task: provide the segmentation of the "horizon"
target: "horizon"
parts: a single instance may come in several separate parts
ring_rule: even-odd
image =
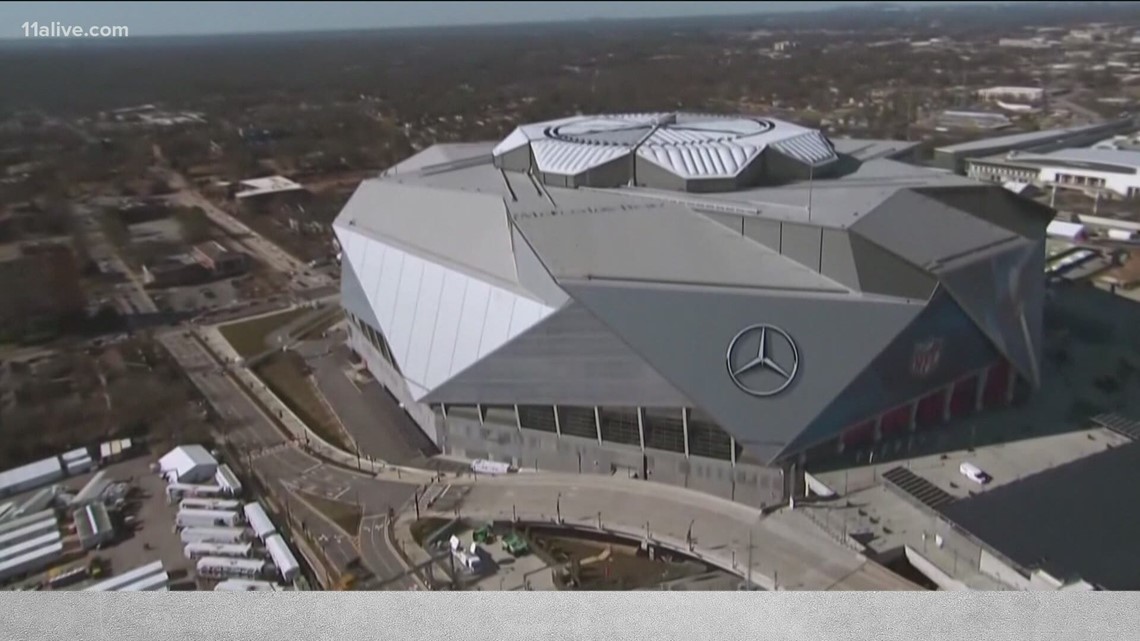
[[[854,3],[837,1],[731,2],[594,2],[223,2],[210,3],[206,12],[201,3],[180,1],[149,4],[129,2],[62,2],[54,3],[16,2],[0,4],[0,21],[7,25],[0,41],[58,42],[66,38],[29,38],[22,31],[24,23],[94,26],[126,26],[130,38],[282,35],[297,33],[350,32],[429,28],[480,27],[556,23],[726,17],[818,12],[850,7],[869,9],[884,6],[911,8],[979,4],[1008,4],[1001,0],[993,0],[980,3],[950,0],[928,2],[868,0]],[[126,38],[102,38],[121,41]]]

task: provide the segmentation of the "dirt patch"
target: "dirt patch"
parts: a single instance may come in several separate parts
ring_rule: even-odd
[[[346,532],[354,536],[359,530],[363,514],[362,510],[359,505],[334,500],[305,492],[297,492],[298,496]]]
[[[295,352],[289,351],[274,354],[255,367],[255,372],[261,379],[289,408],[300,419],[323,440],[346,451],[350,451],[354,449],[335,415],[321,397],[308,376],[308,368],[303,358]]]
[[[266,337],[313,310],[302,307],[293,310],[240,322],[220,326],[219,331],[241,357],[249,358],[265,352],[267,348]]]

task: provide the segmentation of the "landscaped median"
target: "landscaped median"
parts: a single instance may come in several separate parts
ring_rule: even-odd
[[[313,313],[313,309],[305,307],[300,307],[294,309],[218,326],[218,330],[225,339],[242,358],[248,359],[266,352],[271,346],[267,344],[267,338],[276,331],[285,327],[308,314]]]

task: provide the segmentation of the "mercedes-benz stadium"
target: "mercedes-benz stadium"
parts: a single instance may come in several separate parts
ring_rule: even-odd
[[[639,475],[765,506],[786,499],[791,467],[875,450],[876,445],[949,424],[966,415],[1006,405],[1038,385],[1044,296],[1044,237],[1053,211],[1002,189],[893,159],[908,143],[828,138],[819,131],[770,118],[659,113],[581,116],[522,126],[499,142],[436,145],[360,185],[333,225],[342,254],[342,300],[350,321],[349,346],[446,454],[509,462],[521,468]]]

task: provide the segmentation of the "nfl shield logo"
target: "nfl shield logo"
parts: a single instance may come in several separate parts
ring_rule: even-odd
[[[936,369],[940,360],[942,348],[942,339],[932,339],[916,344],[913,354],[911,368],[912,372],[916,377],[923,378],[927,376]]]

